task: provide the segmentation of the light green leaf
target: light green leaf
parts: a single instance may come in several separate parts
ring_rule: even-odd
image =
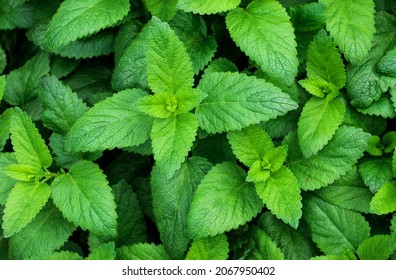
[[[64,251],[59,251],[61,252],[56,252],[52,254],[46,256],[41,259],[46,260],[64,260],[68,261],[73,260],[83,260],[83,257],[77,253],[76,252]]]
[[[297,108],[297,105],[289,96],[273,85],[255,77],[237,73],[223,73],[217,72],[204,75],[199,84],[198,89],[202,91],[208,95],[196,109],[196,113],[201,128],[210,133],[222,132],[232,130],[239,130],[252,124],[257,124],[260,122],[275,118]]]
[[[354,251],[349,249],[344,249],[341,253],[335,254],[330,254],[318,256],[312,258],[309,260],[357,260],[357,258]]]
[[[375,31],[374,20],[375,4],[373,0],[355,0],[351,1],[335,0],[320,0],[319,2],[327,5],[326,12],[326,24],[327,28],[342,52],[343,52],[347,60],[354,64],[358,63],[365,58],[371,47],[371,43]]]
[[[335,206],[335,205],[328,203],[317,197],[312,196],[307,199],[304,204],[304,217],[310,227],[312,234],[312,239],[325,254],[337,254],[342,253],[344,249],[356,250],[362,242],[370,236],[370,226],[361,214]]]
[[[163,23],[159,19],[154,17],[150,26],[150,33],[147,52],[147,78],[149,86],[154,93],[175,93],[180,90],[189,89],[193,86],[193,74],[192,65],[189,57],[183,44],[167,23]]]
[[[257,193],[272,213],[294,228],[298,227],[299,220],[302,214],[301,192],[297,180],[292,172],[287,167],[281,167],[279,170],[271,174],[267,181],[263,182],[255,183]]]
[[[211,164],[205,159],[197,157],[193,157],[186,160],[178,171],[171,178],[167,171],[162,171],[158,168],[154,167],[151,173],[151,188],[153,199],[153,208],[156,222],[160,235],[162,241],[167,251],[172,258],[177,259],[182,259],[187,251],[190,241],[185,229],[187,221],[187,216],[194,193],[198,185],[204,176],[211,167]]]
[[[9,194],[4,212],[2,228],[4,237],[10,237],[25,227],[39,212],[47,202],[50,196],[50,189],[47,184],[38,182],[23,182],[19,181],[14,187]]]
[[[237,67],[234,63],[229,60],[225,58],[219,57],[221,58],[217,58],[211,61],[207,68],[204,71],[205,74],[208,74],[216,72],[238,72],[238,68]]]
[[[279,249],[275,243],[264,231],[260,229],[256,229],[254,233],[253,238],[255,243],[255,247],[254,248],[251,252],[249,258],[249,259],[258,260],[282,260],[284,259],[284,255],[280,249]]]
[[[238,227],[251,220],[261,210],[263,203],[257,195],[253,184],[245,181],[246,173],[238,165],[228,162],[224,162],[213,167],[202,180],[195,193],[191,205],[187,220],[187,229],[190,236],[195,239],[203,238],[209,236],[214,236]]]
[[[52,203],[48,203],[28,225],[19,232],[13,235],[10,240],[9,247],[10,245],[9,251],[18,259],[25,259],[32,258],[36,259],[44,257],[50,254],[61,247],[68,239],[76,227],[65,219],[57,208]]]
[[[357,251],[360,260],[385,260],[389,259],[392,254],[396,249],[396,240],[395,236],[391,235],[375,235],[363,241],[360,245]]]
[[[289,167],[296,177],[300,188],[304,190],[314,190],[331,184],[351,169],[358,159],[362,157],[367,145],[370,135],[357,128],[345,126],[341,126],[326,146],[317,154],[305,160],[302,156],[298,156],[299,153],[296,138],[290,137],[291,142],[287,144],[289,148],[288,157]]]
[[[45,143],[34,124],[27,114],[23,111],[16,107],[14,111],[13,119],[11,125],[11,139],[12,143],[15,153],[18,162],[23,164],[42,167],[47,168],[52,164],[52,158],[48,148]]]
[[[103,240],[111,240],[117,235],[117,214],[115,210],[116,206],[112,193],[105,176],[96,164],[88,161],[79,161],[71,167],[68,174],[61,175],[55,178],[51,185],[51,192],[54,203],[61,211],[64,216],[70,221],[84,229],[87,229]]]
[[[159,245],[144,243],[137,243],[135,244],[121,247],[117,249],[118,259],[123,260],[170,260],[170,256],[167,253],[163,245]]]
[[[223,235],[218,235],[213,237],[209,237],[202,239],[195,240],[191,245],[186,257],[186,260],[227,260],[229,252],[229,246],[226,234],[221,234]]]
[[[14,109],[12,108],[7,108],[0,116],[0,125],[1,129],[0,132],[0,151],[2,151],[4,147],[4,146],[9,138],[10,134],[10,128],[13,117],[13,113]]]
[[[295,37],[293,28],[288,15],[285,9],[278,1],[272,0],[261,1],[255,0],[250,3],[245,9],[241,8],[237,8],[229,12],[226,18],[226,24],[232,38],[241,49],[243,51],[260,66],[262,70],[272,78],[281,83],[290,86],[294,81],[297,71],[298,63]]]
[[[176,8],[178,0],[143,0],[143,2],[148,10],[152,15],[157,17],[161,19],[163,21],[168,21],[172,19],[176,14],[177,12],[177,8]]]
[[[376,214],[381,215],[390,213],[396,211],[396,181],[391,181],[393,182],[388,182],[383,184],[378,190],[374,196],[370,204],[370,210]]]
[[[241,130],[232,131],[228,132],[227,137],[234,153],[238,159],[241,162],[248,167],[252,166],[255,161],[262,160],[267,151],[274,149],[274,145],[270,137],[264,130],[257,126],[250,126]]]
[[[241,0],[230,0],[226,1],[220,0],[211,0],[210,2],[203,0],[179,0],[177,4],[177,8],[185,11],[186,12],[191,12],[201,14],[212,14],[219,13],[234,9],[240,4]]]
[[[310,157],[316,154],[327,144],[343,121],[345,112],[345,106],[343,100],[340,98],[333,99],[331,100],[312,97],[305,105],[302,111],[299,119],[297,133],[301,150],[305,157]]]
[[[77,94],[73,93],[70,88],[66,86],[55,77],[53,76],[41,78],[41,89],[39,94],[41,103],[44,109],[41,115],[41,119],[46,127],[55,132],[62,133],[67,133],[78,118],[79,118],[89,109],[82,100],[78,98]]]
[[[320,98],[324,98],[327,95],[333,96],[337,96],[339,94],[336,86],[333,84],[321,79],[311,79],[307,78],[309,79],[300,80],[299,83],[306,91],[315,96]]]
[[[202,101],[207,95],[203,92],[199,90],[195,89],[187,89],[176,92],[175,96],[177,101],[177,107],[175,112],[179,114],[183,114],[188,112],[192,110],[199,105]]]
[[[89,260],[115,260],[116,257],[115,242],[113,241],[106,243],[96,248],[92,251],[86,259]]]
[[[18,181],[9,177],[5,174],[5,168],[9,165],[16,164],[17,160],[14,153],[0,153],[0,183],[1,181],[0,188],[0,205],[5,205],[9,194],[13,187],[17,182]]]
[[[66,149],[74,151],[91,151],[136,146],[141,144],[148,140],[152,124],[152,118],[140,112],[136,107],[136,103],[138,99],[146,95],[146,93],[139,89],[131,89],[122,91],[96,104],[74,124],[67,135],[66,142]]]
[[[181,163],[183,162],[191,148],[197,132],[198,126],[198,122],[195,115],[191,113],[187,113],[185,114],[177,115],[167,119],[155,119],[153,125],[151,133],[151,137],[154,156],[157,165],[160,169],[165,170],[171,175],[179,168]]]
[[[364,160],[359,164],[359,172],[365,184],[370,188],[371,192],[375,193],[382,185],[392,179],[392,163],[390,158],[368,158]]]
[[[34,180],[39,179],[41,169],[40,166],[35,166],[23,164],[11,164],[4,167],[4,174],[9,177],[20,181],[29,182],[36,181]]]
[[[107,0],[89,0],[83,1],[67,0],[62,3],[50,22],[45,38],[45,45],[51,50],[56,50],[72,42],[97,32],[105,28],[113,25],[124,18],[128,14],[130,5],[128,0],[121,0],[116,2]]]

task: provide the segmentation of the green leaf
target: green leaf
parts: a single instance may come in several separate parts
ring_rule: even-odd
[[[236,160],[229,143],[227,137],[225,133],[221,134],[217,134],[209,135],[203,139],[199,139],[193,147],[192,154],[195,156],[204,157],[213,164],[220,163],[224,161],[228,161],[232,162]]]
[[[20,1],[0,0],[0,30],[6,30],[18,28],[28,28],[34,24],[35,18],[35,13],[33,5],[30,3],[24,3],[28,1]]]
[[[11,164],[4,167],[4,174],[9,177],[20,181],[29,182],[36,181],[34,180],[39,179],[41,169],[40,166],[34,166],[23,164]]]
[[[67,133],[78,118],[79,118],[89,109],[86,105],[76,94],[72,92],[70,88],[66,86],[55,77],[53,76],[41,78],[41,90],[39,94],[41,103],[44,109],[41,115],[41,119],[46,127],[55,132],[62,133]]]
[[[51,62],[50,68],[51,66],[50,74],[60,79],[65,77],[72,73],[80,64],[80,62],[74,59],[65,58],[63,57],[57,56],[56,58],[55,56]]]
[[[392,254],[396,249],[396,241],[395,236],[391,235],[375,235],[363,241],[360,245],[357,251],[360,260],[385,260],[389,259]]]
[[[241,0],[230,0],[226,1],[220,0],[213,0],[209,2],[204,0],[179,0],[177,4],[177,8],[185,11],[186,12],[191,12],[201,14],[212,14],[219,13],[234,9],[240,4]]]
[[[185,229],[187,221],[187,216],[194,193],[198,185],[204,176],[211,167],[211,165],[206,159],[195,157],[188,159],[171,178],[167,172],[154,167],[151,173],[151,188],[153,199],[153,208],[156,222],[160,235],[162,241],[169,255],[174,259],[182,259],[189,246],[190,240]]]
[[[52,158],[48,148],[46,145],[39,132],[27,114],[23,111],[16,107],[14,110],[14,114],[13,119],[11,125],[11,139],[12,143],[15,153],[18,162],[23,164],[42,167],[47,168],[52,164]]]
[[[381,96],[379,100],[375,101],[365,108],[359,108],[358,111],[364,114],[379,116],[383,118],[395,118],[396,115],[394,106],[390,98],[387,94]]]
[[[392,165],[392,169],[393,177],[396,178],[396,148],[394,152],[393,151]]]
[[[340,98],[330,100],[314,97],[312,97],[305,105],[301,113],[298,124],[298,128],[297,130],[299,142],[303,155],[308,158],[316,154],[327,144],[343,121],[345,112],[345,106],[343,100]]]
[[[304,190],[314,190],[331,184],[351,169],[358,159],[362,157],[367,145],[370,135],[357,128],[345,126],[341,126],[326,146],[317,154],[309,158],[305,159],[301,156],[291,157],[291,155],[299,153],[295,140],[288,143],[289,151],[289,167],[296,177],[300,188]]]
[[[51,185],[51,192],[54,203],[61,211],[64,216],[70,221],[84,229],[87,229],[104,240],[111,240],[117,235],[117,214],[115,210],[116,206],[112,193],[105,176],[96,164],[88,161],[79,161],[71,167],[68,174],[61,175],[55,178]]]
[[[18,181],[9,177],[5,174],[5,168],[10,165],[18,163],[14,153],[0,153],[0,182],[2,182],[0,185],[0,205],[5,205],[9,194],[13,187],[17,182]]]
[[[150,26],[150,33],[147,52],[147,77],[148,83],[152,91],[156,93],[175,93],[181,90],[190,89],[193,85],[193,72],[191,62],[183,44],[167,23],[163,23],[159,19],[154,17]]]
[[[347,93],[352,105],[359,108],[367,107],[368,106],[375,101],[379,100],[382,94],[388,91],[389,87],[393,87],[396,83],[396,79],[382,74],[377,71],[376,65],[380,62],[382,58],[388,51],[396,46],[396,42],[395,38],[396,34],[396,19],[393,15],[382,12],[378,12],[376,15],[376,33],[373,40],[372,47],[369,53],[363,61],[356,65],[350,65],[347,70]],[[357,37],[356,39],[361,39]]]
[[[264,231],[260,229],[256,229],[254,233],[253,238],[255,243],[255,247],[254,248],[251,252],[249,258],[249,259],[258,260],[282,260],[284,259],[284,255],[280,249],[279,249],[275,243]]]
[[[118,226],[117,229],[117,234],[116,243],[117,247],[124,245],[147,241],[146,225],[143,213],[140,207],[138,199],[136,194],[131,187],[125,180],[122,180],[112,187],[112,191],[114,196],[115,202],[117,206],[116,210],[118,218],[117,221]]]
[[[11,121],[12,123],[14,109],[12,108],[7,108],[0,116],[0,125],[1,129],[0,132],[0,151],[2,151],[8,139],[9,139],[10,133]]]
[[[242,163],[248,167],[252,166],[254,162],[258,160],[262,160],[266,152],[275,148],[270,137],[264,130],[257,126],[250,126],[241,130],[232,131],[228,132],[227,136],[232,148],[233,152],[236,156]]]
[[[229,60],[225,58],[219,57],[221,58],[217,58],[211,61],[207,68],[204,71],[205,74],[208,74],[216,72],[238,72],[238,68],[237,67],[234,63]]]
[[[113,1],[105,0],[88,0],[83,2],[74,0],[67,0],[62,3],[50,23],[45,38],[45,45],[51,50],[56,50],[72,42],[97,32],[105,28],[113,25],[124,18],[128,14],[130,5],[128,0],[121,0],[114,3]]]
[[[4,100],[8,103],[12,105],[16,105],[20,106],[24,105],[38,96],[39,90],[40,78],[49,73],[50,69],[49,63],[50,65],[49,55],[44,52],[38,52],[34,57],[29,60],[20,68],[16,70],[11,71],[7,78],[7,81],[4,94]]]
[[[396,131],[389,131],[383,136],[382,141],[382,142],[384,146],[384,152],[387,153],[391,153],[395,150],[396,144]]]
[[[214,236],[238,227],[251,220],[261,210],[263,203],[257,195],[253,184],[245,181],[246,173],[238,166],[229,162],[224,162],[213,167],[202,180],[195,193],[190,208],[187,219],[187,230],[190,236],[194,239],[203,238],[209,236]]]
[[[4,212],[2,227],[4,231],[4,237],[10,237],[25,227],[39,212],[43,208],[50,196],[50,189],[47,184],[38,182],[23,182],[19,181],[14,187],[9,194]]]
[[[52,253],[63,245],[68,239],[76,227],[65,219],[57,208],[52,203],[48,203],[30,223],[19,232],[15,234],[11,237],[9,245],[11,254],[15,256],[18,259],[27,259],[32,258],[36,259],[44,257]]]
[[[184,114],[178,115],[167,119],[155,119],[153,125],[151,133],[151,137],[154,156],[157,165],[160,169],[165,170],[171,175],[179,168],[181,163],[183,162],[191,148],[197,132],[198,124],[196,116],[191,113]]]
[[[362,242],[370,236],[370,227],[369,225],[362,215],[352,211],[344,209],[326,202],[319,198],[312,196],[307,199],[304,204],[304,217],[310,227],[312,234],[312,239],[325,254],[339,254],[345,249],[356,250]]]
[[[226,234],[221,234],[223,235],[218,235],[213,237],[209,237],[202,239],[195,240],[191,245],[186,257],[186,260],[227,260],[229,252],[229,246]]]
[[[377,71],[382,74],[390,76],[396,78],[396,66],[395,68],[396,62],[396,49],[395,49],[388,51],[385,56],[382,57],[382,58],[377,65]]]
[[[370,208],[373,213],[380,215],[387,214],[396,211],[396,181],[391,181],[393,182],[388,182],[383,184],[378,190],[374,196],[370,204]]]
[[[241,8],[237,8],[229,12],[226,18],[226,24],[232,38],[241,49],[253,60],[259,65],[264,72],[277,81],[288,86],[292,85],[297,74],[298,63],[295,37],[293,28],[288,15],[285,10],[278,1],[272,0],[262,1],[254,0],[245,9]]]
[[[75,260],[83,260],[83,257],[77,253],[75,252],[63,251],[59,251],[61,252],[56,252],[52,254],[48,255],[43,258],[45,260],[68,260],[66,261]]]
[[[91,151],[136,146],[141,144],[148,140],[152,124],[152,118],[140,112],[136,107],[136,103],[138,99],[146,95],[146,93],[139,89],[131,89],[122,91],[96,104],[74,124],[67,135],[66,142],[66,149],[74,151]]]
[[[5,53],[2,47],[0,45],[0,75],[4,71],[7,65],[7,58]],[[3,91],[5,84],[5,76],[0,76],[0,101],[2,98]]]
[[[366,187],[359,174],[358,169],[355,167],[346,174],[329,186],[320,189],[315,192],[315,194],[327,202],[338,206],[347,209],[360,212],[366,213],[370,213],[370,203],[373,196],[372,192]]]
[[[317,256],[310,259],[312,260],[357,260],[356,256],[354,251],[348,249],[344,249],[341,253],[337,254],[330,254],[319,256]]]
[[[335,0],[320,0],[319,2],[327,5],[326,12],[326,24],[327,28],[342,52],[343,52],[347,60],[354,64],[358,63],[365,58],[371,47],[371,43],[375,30],[374,21],[375,3],[371,0],[355,0],[351,1]]]
[[[364,160],[359,164],[359,172],[365,184],[370,188],[371,192],[375,193],[382,185],[392,179],[392,163],[390,158],[368,158]]]
[[[202,91],[208,95],[196,109],[196,113],[201,128],[210,133],[222,132],[232,130],[239,130],[252,124],[257,124],[260,122],[275,118],[297,108],[297,105],[289,96],[273,85],[255,77],[236,73],[219,73],[205,74],[199,84],[198,89]]]
[[[0,78],[0,102],[3,98],[4,92],[5,91],[6,81],[6,77],[5,75],[1,75]],[[1,60],[0,61],[1,64]],[[1,52],[0,54],[1,55]],[[1,59],[1,57],[0,58]]]
[[[333,96],[337,96],[339,94],[336,86],[333,84],[321,79],[311,79],[307,78],[309,79],[300,80],[299,83],[306,91],[315,96],[320,98],[324,98],[327,95]]]
[[[298,227],[299,220],[302,215],[301,191],[298,185],[297,180],[292,172],[287,167],[281,167],[279,170],[271,174],[267,181],[263,182],[255,183],[257,193],[272,213],[294,228]]]
[[[159,245],[144,243],[136,243],[136,244],[120,247],[122,248],[117,249],[118,259],[123,260],[169,260],[170,258],[165,249],[163,245]]]
[[[110,242],[103,244],[91,252],[87,258],[85,259],[90,260],[115,260],[116,256],[115,243],[113,240],[112,242]]]
[[[168,21],[172,19],[176,14],[177,12],[177,8],[176,8],[178,0],[143,0],[143,2],[148,10],[154,16],[159,18],[163,21]]]
[[[116,36],[114,42],[114,58],[116,66],[119,62],[121,57],[126,49],[130,46],[133,41],[135,41],[140,34],[143,33],[142,27],[143,25],[139,20],[135,19],[131,19],[123,23],[119,28]]]

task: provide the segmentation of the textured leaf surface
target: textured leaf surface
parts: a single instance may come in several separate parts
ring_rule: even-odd
[[[362,178],[365,184],[370,188],[371,192],[375,193],[382,185],[392,179],[392,165],[391,158],[370,158],[366,159],[359,164],[359,171]]]
[[[175,16],[177,12],[177,8],[176,7],[178,0],[143,0],[143,1],[145,5],[152,15],[157,17],[161,19],[163,21],[168,21],[172,19]]]
[[[304,190],[314,190],[329,185],[339,178],[351,169],[358,159],[362,157],[367,145],[370,135],[364,132],[360,129],[346,126],[341,126],[326,146],[317,154],[309,158],[305,159],[300,156],[290,157],[292,151],[297,148],[295,142],[289,143],[289,167],[296,177],[298,181],[300,188]]]
[[[291,85],[297,72],[298,61],[294,31],[289,18],[285,10],[278,1],[273,0],[257,1],[251,2],[245,9],[241,8],[237,8],[229,12],[226,18],[226,24],[232,38],[241,49],[262,68],[262,70],[272,78],[287,85]]]
[[[113,241],[101,245],[93,250],[86,259],[89,260],[115,260],[116,257],[115,242]]]
[[[245,181],[246,175],[242,169],[233,163],[228,162],[224,162],[213,167],[202,180],[195,193],[191,205],[187,220],[187,229],[190,236],[195,239],[216,235],[230,230],[249,221],[261,210],[263,203],[257,195],[253,184]]]
[[[2,226],[3,230],[3,234],[5,237],[9,237],[17,233],[29,223],[39,212],[43,208],[50,196],[50,189],[48,185],[44,183],[34,182],[27,183],[25,182],[18,182],[11,191],[8,197],[4,213]]]
[[[17,159],[19,163],[35,166],[45,167],[46,168],[50,166],[52,162],[52,158],[48,148],[45,143],[32,121],[26,113],[18,108],[15,108],[14,113],[13,119],[11,125],[11,139],[12,143],[15,153]]]
[[[355,212],[341,208],[326,202],[317,197],[309,197],[305,203],[304,208],[304,217],[311,229],[313,239],[321,250],[326,254],[336,254],[340,253],[345,249],[350,249],[355,251],[362,242],[370,236],[370,228],[363,216]]]
[[[223,12],[233,9],[237,7],[241,1],[242,0],[230,0],[226,1],[220,0],[213,0],[209,2],[204,0],[179,0],[177,4],[177,8],[178,8],[185,11],[186,12],[191,12],[201,14],[211,14]]]
[[[4,171],[5,175],[11,178],[21,181],[27,182],[31,182],[35,180],[37,178],[39,178],[40,170],[41,170],[40,166],[34,166],[22,164],[12,164],[4,167]]]
[[[163,245],[159,245],[144,243],[137,243],[135,244],[121,247],[117,251],[119,259],[124,260],[169,260],[170,258],[165,249]]]
[[[191,245],[186,257],[186,260],[227,260],[229,251],[229,246],[226,235],[222,234],[223,235],[218,235],[213,237],[209,237],[202,239],[195,240]]]
[[[244,127],[264,121],[275,118],[297,108],[296,103],[291,100],[289,96],[273,85],[255,77],[250,77],[244,74],[232,73],[212,73],[204,75],[200,82],[199,89],[208,95],[196,109],[196,113],[201,128],[210,133],[222,132],[232,130],[239,130]]]
[[[174,175],[170,178],[167,172],[154,167],[151,176],[151,188],[153,199],[153,208],[156,222],[160,235],[162,241],[167,251],[172,258],[177,259],[182,259],[189,246],[190,240],[186,231],[187,216],[194,193],[198,185],[204,176],[211,167],[211,164],[205,159],[197,157],[193,157],[188,159]]]
[[[301,192],[297,180],[292,172],[287,167],[283,167],[276,172],[272,173],[270,177],[266,182],[256,183],[256,190],[259,196],[270,210],[275,215],[294,228],[297,228],[300,219],[302,214]]]
[[[387,214],[396,211],[396,181],[391,181],[393,182],[388,182],[382,185],[374,196],[372,200],[370,205],[373,212],[379,215]]]
[[[146,95],[142,90],[136,89],[125,90],[96,104],[82,117],[78,119],[69,132],[66,141],[66,148],[75,151],[91,151],[127,147],[139,145],[143,143],[149,138],[149,134],[152,124],[152,119],[138,110],[135,105],[138,99]]]
[[[10,130],[11,122],[13,118],[13,108],[7,108],[0,116],[0,128],[1,126],[0,135],[0,151],[2,151],[10,135]]]
[[[319,1],[327,5],[326,12],[326,24],[327,28],[342,52],[349,61],[355,64],[362,60],[367,54],[371,47],[371,41],[375,32],[374,19],[374,13],[375,3],[371,0],[355,0],[351,1],[335,0],[321,0]]]
[[[396,240],[394,235],[375,235],[363,241],[360,245],[357,251],[360,260],[387,260],[392,254],[396,248]]]
[[[16,158],[14,153],[0,153],[0,183],[1,181],[0,188],[0,205],[5,205],[8,196],[10,192],[13,187],[17,182],[17,180],[8,177],[5,173],[5,172],[4,168],[12,164],[16,164],[17,162]]]
[[[299,119],[297,131],[301,150],[305,157],[310,157],[314,155],[324,147],[333,136],[344,119],[345,110],[345,106],[342,99],[338,98],[330,100],[323,98],[312,97],[305,105],[302,111]]]
[[[31,3],[24,3],[28,1],[18,1],[0,0],[0,30],[4,30],[19,28],[28,28],[34,23],[35,19],[35,12]]]
[[[61,5],[56,13],[53,17],[49,25],[45,38],[46,46],[51,50],[55,50],[61,48],[69,43],[86,36],[97,32],[102,29],[113,25],[125,17],[129,11],[129,1],[125,0],[121,0],[116,2],[107,0],[89,0],[85,1],[67,0],[61,3]]]
[[[51,185],[51,191],[53,200],[55,204],[61,211],[64,216],[75,224],[80,226],[84,229],[87,229],[104,240],[112,239],[116,236],[117,224],[117,214],[115,210],[116,206],[112,193],[105,176],[96,164],[88,161],[79,161],[71,167],[68,174],[61,175],[55,178]]]
[[[279,249],[275,243],[264,231],[260,229],[256,229],[253,238],[255,243],[255,247],[251,252],[249,258],[249,259],[260,260],[282,260],[284,259],[284,255],[280,249]]]

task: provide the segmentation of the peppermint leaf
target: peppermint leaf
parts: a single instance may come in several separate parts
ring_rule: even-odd
[[[371,192],[375,193],[384,183],[389,182],[392,178],[392,164],[390,158],[369,158],[362,161],[359,165],[359,171],[362,178],[365,184],[370,188]]]
[[[395,236],[391,235],[375,235],[363,241],[360,245],[357,251],[360,260],[384,260],[389,259],[392,254],[396,249],[396,243]]]
[[[229,250],[229,245],[227,241],[227,236],[223,234],[212,237],[209,237],[202,239],[195,240],[191,245],[186,257],[186,260],[225,260],[228,258]]]
[[[390,182],[384,183],[378,190],[374,196],[370,204],[370,209],[375,213],[379,215],[387,214],[396,211],[396,204],[395,200],[396,196],[396,184],[395,180]]]
[[[284,259],[284,255],[281,250],[277,247],[275,243],[263,230],[257,229],[256,229],[253,237],[255,244],[255,248],[252,250],[250,254],[249,259],[260,260],[282,260]]]

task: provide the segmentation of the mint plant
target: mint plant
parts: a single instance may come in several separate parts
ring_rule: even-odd
[[[230,1],[176,0],[102,0],[76,1],[0,0],[0,255],[0,259],[135,260],[204,259],[296,259],[383,260],[396,258],[396,67],[396,4],[387,0],[234,0]]]

